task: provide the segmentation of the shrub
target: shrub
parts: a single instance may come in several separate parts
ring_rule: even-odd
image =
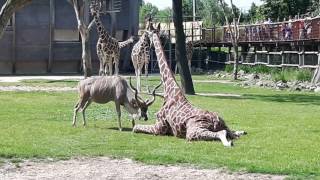
[[[245,65],[239,65],[239,70],[242,70],[246,73],[250,73],[252,68],[251,66]]]
[[[251,70],[254,71],[256,73],[266,74],[270,74],[272,70],[272,68],[265,65],[256,65],[258,66],[253,66],[255,67]]]
[[[225,71],[228,73],[232,73],[233,71],[233,64],[227,64],[225,67]]]
[[[286,76],[286,73],[283,71],[279,71],[281,72],[273,72],[272,75],[272,79],[276,82],[280,81],[286,83],[288,80]]]
[[[312,73],[310,69],[301,69],[297,72],[296,79],[296,80],[301,81],[311,81],[312,77]]]

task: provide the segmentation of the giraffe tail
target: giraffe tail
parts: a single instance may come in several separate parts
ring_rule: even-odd
[[[119,43],[119,47],[120,49],[134,42],[134,36],[131,36],[128,40],[120,42]]]

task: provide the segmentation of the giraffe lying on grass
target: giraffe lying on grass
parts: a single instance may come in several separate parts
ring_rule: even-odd
[[[155,125],[136,125],[132,131],[136,133],[144,133],[158,135],[173,135],[177,137],[184,138],[190,141],[193,140],[221,140],[224,146],[233,146],[232,140],[237,138],[247,133],[243,131],[233,131],[229,129],[223,119],[215,112],[211,112],[194,107],[187,99],[176,81],[172,71],[169,67],[159,37],[157,33],[153,33],[153,43],[155,47],[156,54],[161,76],[161,80],[164,86],[164,102],[162,108],[156,113],[157,121]]]

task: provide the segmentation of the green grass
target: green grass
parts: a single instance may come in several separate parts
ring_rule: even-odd
[[[182,163],[211,168],[220,167],[227,167],[232,170],[244,170],[251,172],[282,174],[286,174],[296,177],[320,177],[319,128],[320,96],[308,93],[277,91],[266,89],[243,88],[230,84],[208,83],[196,83],[195,87],[197,92],[229,93],[242,94],[240,98],[230,97],[189,96],[188,99],[196,106],[220,113],[232,129],[246,130],[248,135],[236,140],[234,148],[226,148],[219,142],[195,142],[189,143],[182,139],[164,136],[155,136],[140,134],[132,134],[131,129],[131,123],[124,109],[122,119],[127,131],[118,132],[114,103],[103,105],[92,104],[87,111],[88,127],[83,128],[81,115],[78,119],[78,128],[72,128],[71,123],[73,107],[77,99],[77,94],[73,92],[54,93],[40,92],[29,93],[25,92],[0,92],[0,158],[10,158],[14,161],[26,158],[45,158],[49,157],[63,159],[78,156],[100,156],[127,157],[147,163],[158,164],[173,164]],[[155,124],[155,114],[163,102],[159,98],[149,111],[150,120],[146,122],[140,121],[136,123]],[[159,81],[155,78],[149,81],[154,85]]]

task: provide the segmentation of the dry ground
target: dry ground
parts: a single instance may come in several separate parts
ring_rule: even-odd
[[[276,180],[284,179],[284,176],[279,176],[273,175],[242,173],[240,172],[232,173],[222,169],[215,169],[211,170],[207,169],[200,169],[192,167],[180,166],[149,165],[136,162],[129,159],[113,159],[105,157],[99,157],[97,158],[79,158],[63,161],[42,161],[38,162],[32,161],[27,161],[19,164],[18,166],[11,163],[7,163],[0,167],[0,179],[8,179],[12,180],[23,179],[76,179],[80,180],[91,179],[129,179],[142,180],[146,179],[159,180],[173,179],[178,180],[186,179],[199,180],[209,180],[216,179],[231,180],[235,179],[254,180],[258,179],[263,180],[271,179]]]

